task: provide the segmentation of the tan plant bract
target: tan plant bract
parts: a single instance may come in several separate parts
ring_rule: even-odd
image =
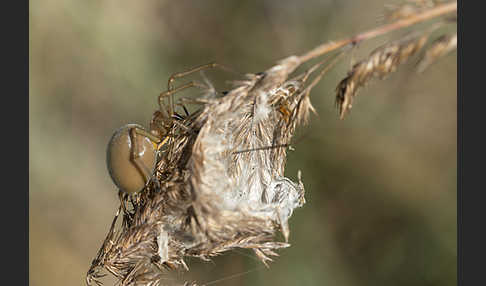
[[[417,68],[418,72],[422,72],[428,67],[442,57],[446,55],[457,48],[457,33],[449,35],[443,35],[438,38],[432,42],[431,46],[427,49],[424,55],[420,61]]]
[[[386,9],[385,14],[385,20],[390,22],[391,21],[395,21],[399,19],[402,19],[410,17],[424,11],[424,10],[432,8],[439,4],[440,0],[408,0],[403,3],[399,4],[390,4],[385,6]]]
[[[410,39],[402,40],[388,44],[377,49],[370,54],[368,58],[354,65],[347,77],[342,80],[338,85],[336,89],[336,103],[338,107],[341,119],[343,119],[347,111],[351,110],[353,99],[357,94],[359,88],[364,86],[374,78],[382,79],[396,70],[399,65],[405,62],[412,56],[416,54],[424,45],[429,35],[421,35]]]
[[[304,188],[299,171],[296,182],[284,176],[287,149],[297,127],[307,122],[310,112],[314,111],[309,96],[311,90],[328,70],[355,44],[426,20],[453,12],[457,9],[457,3],[447,3],[341,41],[323,44],[303,55],[287,57],[264,72],[246,75],[246,79],[236,82],[228,93],[218,93],[206,79],[206,95],[195,99],[180,99],[181,103],[196,103],[200,108],[183,119],[178,118],[170,127],[167,143],[159,147],[157,165],[152,178],[141,192],[130,194],[119,192],[120,204],[107,235],[87,274],[87,284],[101,284],[103,268],[119,279],[119,285],[163,285],[166,271],[179,268],[189,270],[184,257],[196,257],[206,260],[234,248],[251,249],[266,266],[278,249],[289,247],[288,241],[290,233],[288,221],[295,209],[304,205]],[[377,49],[366,59],[356,64],[337,88],[337,101],[343,117],[358,89],[374,78],[383,78],[421,49],[427,40],[427,33],[391,43]],[[335,56],[326,58],[305,71],[296,73],[303,63],[333,51],[338,51]],[[283,234],[283,242],[275,236],[278,230]],[[187,282],[183,285],[196,285]]]

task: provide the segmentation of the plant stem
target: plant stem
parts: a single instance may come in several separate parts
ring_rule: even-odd
[[[457,2],[453,2],[451,3],[443,4],[427,10],[421,13],[404,18],[392,23],[381,26],[354,36],[350,38],[340,40],[336,42],[331,42],[325,43],[304,54],[299,57],[300,62],[305,62],[350,44],[354,45],[363,41],[374,38],[392,31],[411,26],[418,23],[437,17],[453,12],[457,11]]]

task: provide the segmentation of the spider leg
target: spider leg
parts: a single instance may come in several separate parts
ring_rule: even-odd
[[[180,127],[186,131],[190,130],[189,127],[186,126],[182,123],[178,121],[174,121],[174,124]]]
[[[173,113],[174,105],[173,94],[180,88],[174,88],[173,83],[176,79],[181,78],[202,70],[215,68],[219,68],[223,70],[235,72],[224,65],[213,62],[210,63],[194,67],[188,70],[172,74],[169,78],[167,86],[167,91],[159,96],[159,106],[161,101],[161,97],[169,96],[169,118]],[[188,88],[184,84],[182,89]],[[195,86],[193,82],[191,86]]]
[[[172,117],[173,118],[180,121],[184,120],[184,117],[179,114],[176,112],[175,111]]]
[[[176,88],[170,89],[164,92],[160,93],[159,97],[158,98],[160,110],[162,111],[164,106],[163,101],[164,98],[168,97],[169,100],[168,109],[166,116],[170,119],[174,113],[173,93],[174,94],[191,87],[198,86],[198,84],[193,81],[192,81]]]
[[[131,132],[133,132],[139,135],[146,137],[152,141],[153,143],[158,144],[162,141],[159,137],[143,129],[137,127],[133,127]]]
[[[153,143],[158,144],[161,142],[160,138],[140,128],[135,127],[130,129],[129,133],[131,142],[131,147],[132,146],[130,155],[131,159],[144,179],[145,183],[149,182],[152,175],[152,171],[146,165],[141,158],[139,142],[138,141],[138,136],[142,136],[146,137],[152,141]]]
[[[196,72],[207,69],[216,68],[220,68],[224,70],[228,70],[230,69],[220,64],[216,63],[212,62],[214,63],[210,63],[191,68],[191,69],[181,72],[176,73],[172,75],[171,76],[168,81],[168,90],[169,90],[173,89],[172,84],[177,78],[181,78]]]
[[[190,115],[186,107],[182,104],[181,104],[184,111],[187,117]]]

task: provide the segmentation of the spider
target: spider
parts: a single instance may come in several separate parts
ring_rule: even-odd
[[[173,82],[177,79],[205,69],[213,68],[222,66],[215,63],[204,64],[185,71],[173,74],[169,79],[167,91],[163,92],[158,96],[159,110],[156,110],[152,118],[149,131],[140,125],[131,123],[123,126],[115,131],[110,140],[107,147],[106,156],[107,167],[110,175],[116,186],[123,192],[129,194],[133,194],[141,191],[150,180],[155,169],[157,158],[157,152],[163,145],[170,141],[172,131],[175,124],[180,124],[184,117],[175,112],[173,95],[178,92],[197,85],[194,81],[189,82],[176,88],[173,87]],[[187,117],[189,115],[187,109],[182,105]],[[168,98],[167,109],[163,101]]]

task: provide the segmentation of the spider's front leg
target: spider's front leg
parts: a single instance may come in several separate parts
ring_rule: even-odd
[[[167,90],[159,95],[159,106],[162,112],[163,109],[162,106],[164,106],[162,102],[164,98],[168,97],[168,113],[167,115],[170,119],[174,113],[174,105],[173,94],[188,88],[195,86],[200,86],[196,82],[192,81],[185,84],[176,88],[173,85],[173,83],[176,79],[185,77],[194,73],[200,71],[207,69],[218,68],[228,71],[233,71],[226,66],[216,63],[212,62],[214,63],[210,63],[195,67],[185,71],[172,74],[169,78],[167,86]]]

